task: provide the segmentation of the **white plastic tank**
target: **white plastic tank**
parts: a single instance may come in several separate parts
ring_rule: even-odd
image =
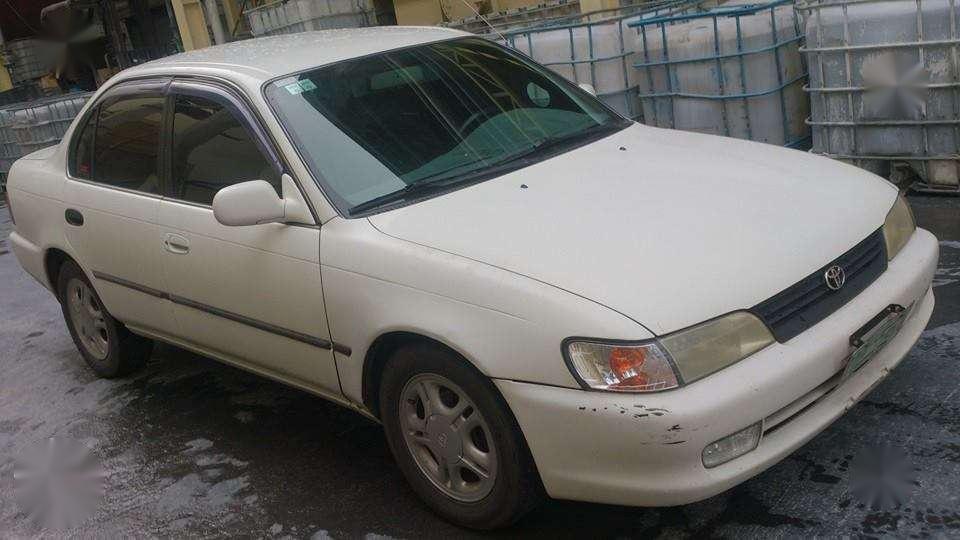
[[[547,25],[510,31],[503,34],[507,45],[527,55],[573,82],[590,84],[596,89],[598,97],[613,109],[630,118],[639,119],[641,115],[637,98],[638,75],[633,68],[636,42],[633,31],[627,26],[631,21],[680,13],[695,9],[699,2],[679,1],[673,0],[641,4],[636,6],[598,11],[552,21]]]
[[[365,27],[376,24],[372,0],[279,0],[246,11],[245,14],[253,35],[258,37],[268,35],[288,34],[306,31],[340,28]]]
[[[27,103],[18,108],[8,109],[12,129],[23,156],[41,148],[59,143],[67,129],[93,93],[85,92],[83,93],[72,93]]]
[[[919,179],[921,187],[933,190],[960,191],[960,68],[958,60],[958,7],[955,0],[824,0],[803,3],[798,6],[805,22],[806,42],[805,51],[810,69],[810,94],[812,111],[813,151],[860,166],[898,182]]]
[[[93,93],[74,93],[4,106],[0,111],[0,182],[4,182],[5,176],[16,159],[45,147],[58,144],[75,117]]]
[[[809,113],[809,102],[803,90],[806,79],[806,71],[799,49],[803,37],[792,0],[781,0],[762,4],[728,3],[707,12],[651,19],[630,24],[636,31],[636,55],[635,70],[639,77],[639,95],[645,124],[747,139],[773,144],[801,148],[809,147],[809,130],[805,122]]]

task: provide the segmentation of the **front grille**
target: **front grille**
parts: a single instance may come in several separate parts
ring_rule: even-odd
[[[751,310],[763,320],[779,342],[786,342],[826,318],[865,289],[886,270],[887,262],[883,233],[881,228],[841,256],[799,282],[756,306]],[[827,286],[824,276],[827,269],[835,265],[842,267],[846,275],[846,282],[839,290],[833,291]]]

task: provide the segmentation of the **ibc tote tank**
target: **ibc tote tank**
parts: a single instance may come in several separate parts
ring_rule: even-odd
[[[5,179],[14,161],[23,156],[45,147],[58,144],[75,117],[93,93],[74,93],[27,102],[11,104],[0,108],[0,187],[5,183]]]
[[[376,23],[372,1],[362,0],[276,0],[248,10],[244,12],[252,33],[256,37],[271,35],[289,34],[307,31],[340,28],[368,27]]]
[[[634,60],[635,41],[628,23],[639,18],[679,13],[694,9],[701,2],[681,0],[663,0],[628,7],[597,11],[553,20],[545,25],[504,32],[505,44],[529,56],[572,82],[590,84],[596,89],[598,98],[627,118],[640,119],[640,112],[637,97],[637,75],[631,67]]]
[[[813,151],[857,165],[897,181],[917,174],[924,188],[958,191],[958,161],[960,150],[960,75],[958,68],[958,9],[955,0],[815,0],[798,5],[804,19],[807,41],[805,50],[810,68],[810,92],[812,111]]]
[[[727,4],[706,12],[671,16],[637,21],[630,24],[636,31],[636,70],[639,80],[639,94],[645,124],[728,136],[793,147],[808,147],[809,131],[805,123],[810,108],[803,89],[807,73],[798,47],[803,38],[792,0],[780,0],[761,4]]]

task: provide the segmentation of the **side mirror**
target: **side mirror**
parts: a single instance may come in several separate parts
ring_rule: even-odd
[[[597,93],[595,88],[593,85],[585,83],[581,83],[577,86],[588,93],[593,96],[596,97]]]
[[[219,190],[214,197],[212,205],[215,218],[221,224],[229,226],[245,226],[284,221],[286,216],[284,200],[279,197],[273,187],[264,180],[253,180],[232,185]]]

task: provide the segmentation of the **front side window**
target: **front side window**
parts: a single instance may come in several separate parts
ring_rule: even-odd
[[[553,73],[500,46],[478,38],[467,38],[412,47],[342,62],[271,82],[266,88],[266,97],[312,170],[341,211],[354,216],[393,204],[407,196],[422,196],[427,186],[445,187],[489,178],[579,145],[625,126],[627,122]]]
[[[279,173],[264,156],[250,133],[228,108],[217,102],[194,96],[178,95],[175,100],[173,124],[172,179],[175,198],[209,206],[217,191],[230,185],[251,180],[264,180],[270,183],[280,196],[281,190]]]
[[[93,180],[97,182],[147,193],[160,194],[158,161],[161,126],[163,118],[164,100],[163,96],[135,96],[106,100],[100,107],[94,144],[93,169]]]

